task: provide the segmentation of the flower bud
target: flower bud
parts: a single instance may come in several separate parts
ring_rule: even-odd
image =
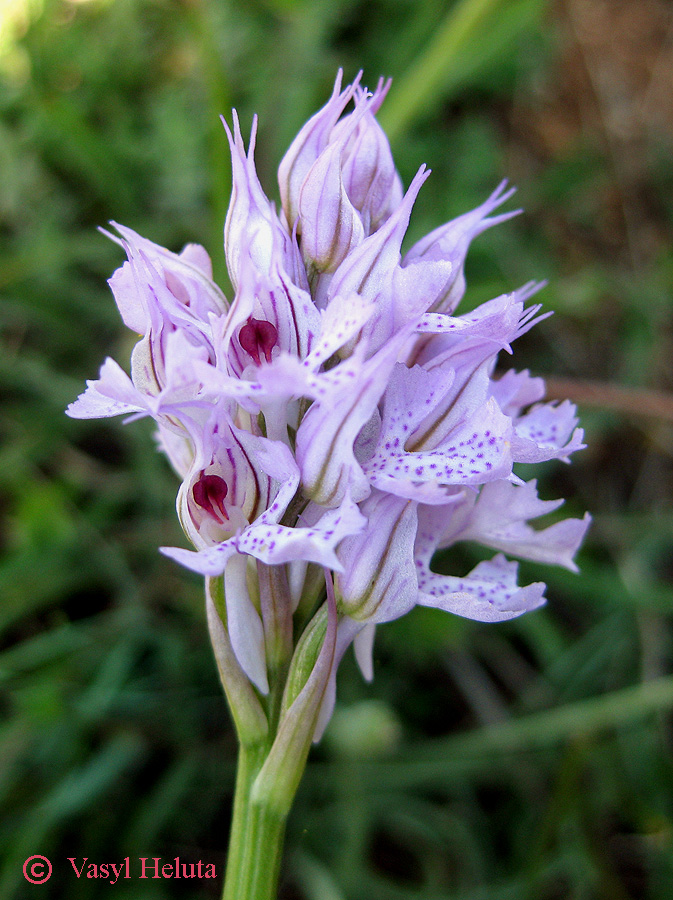
[[[279,253],[291,272],[294,265],[291,251],[289,234],[278,218],[275,210],[263,191],[255,170],[254,155],[257,121],[254,117],[248,152],[246,154],[237,114],[233,110],[234,130],[233,136],[224,118],[223,122],[231,148],[232,166],[232,194],[224,229],[224,243],[229,275],[235,289],[238,285],[242,253],[249,253],[255,264],[262,271],[269,271],[274,257],[274,252]]]
[[[311,274],[334,271],[346,257],[364,239],[364,229],[359,214],[348,198],[341,176],[341,160],[342,146],[334,143],[319,157],[311,168],[302,186],[299,201],[299,211],[302,227],[301,248],[311,281]]]
[[[403,196],[402,184],[395,166],[387,137],[374,117],[387,93],[391,80],[385,82],[381,79],[367,106],[367,110],[347,143],[342,160],[342,176],[344,185],[350,201],[360,214],[366,234],[370,234],[380,226],[401,203]],[[333,138],[337,137],[340,131],[349,127],[350,116],[346,116],[334,129]],[[358,102],[364,97],[364,92],[358,88]]]
[[[301,659],[291,664],[290,670],[297,669],[289,678],[276,737],[265,761],[253,785],[252,802],[262,803],[278,815],[287,815],[304,767],[308,753],[330,685],[334,683],[337,645],[337,613],[331,575],[326,572],[327,600],[305,632],[295,652]]]
[[[281,716],[287,712],[304,688],[316,664],[319,655],[324,643],[328,622],[328,613],[327,604],[323,604],[313,617],[301,635],[293,655],[284,690],[281,709]]]
[[[279,166],[278,177],[282,206],[291,230],[293,228],[299,214],[299,196],[305,177],[330,140],[330,134],[353,95],[362,73],[358,75],[353,84],[341,91],[341,84],[343,72],[340,68],[337,76],[332,95],[327,104],[306,122],[290,146]]]
[[[416,574],[413,562],[413,550],[417,527],[417,511],[416,504],[376,491],[360,506],[368,521],[366,528],[359,534],[345,539],[340,546],[338,554],[345,570],[336,576],[340,611],[360,621],[379,622],[388,621],[404,614],[416,603],[418,589]]]

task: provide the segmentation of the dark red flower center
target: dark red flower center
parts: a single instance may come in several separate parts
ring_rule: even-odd
[[[262,353],[267,363],[271,361],[271,352],[278,340],[278,332],[274,325],[267,321],[250,317],[242,327],[239,333],[239,341],[241,346],[255,361],[256,365],[260,365]]]
[[[217,475],[202,473],[199,479],[194,485],[192,491],[195,502],[220,524],[224,524],[229,518],[227,514],[224,502],[228,492],[228,487],[223,478]]]

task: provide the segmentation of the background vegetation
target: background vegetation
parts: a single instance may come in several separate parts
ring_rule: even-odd
[[[254,110],[260,114],[258,168],[268,191],[275,194],[274,168],[299,125],[327,98],[338,65],[352,78],[361,66],[371,86],[382,72],[396,78],[383,114],[405,184],[423,160],[434,170],[411,225],[414,236],[479,203],[504,176],[517,184],[525,215],[479,238],[469,256],[467,301],[472,305],[533,278],[550,279],[542,300],[558,313],[517,343],[514,364],[550,376],[550,393],[578,400],[590,445],[569,467],[551,464],[539,470],[543,497],[567,496],[566,512],[595,515],[578,576],[526,564],[523,575],[549,583],[548,608],[503,626],[484,626],[422,609],[378,632],[374,685],[363,684],[349,657],[340,671],[340,705],[330,733],[314,754],[290,824],[282,900],[666,900],[673,884],[673,768],[671,756],[673,565],[673,264],[670,241],[673,212],[672,12],[665,0],[460,0],[89,0],[19,0],[0,7],[0,395],[0,703],[0,896],[88,899],[116,890],[128,898],[215,898],[220,886],[206,881],[126,881],[121,888],[74,878],[66,857],[119,860],[128,855],[211,862],[222,872],[236,747],[207,641],[199,580],[158,555],[156,545],[183,543],[173,508],[177,481],[154,450],[151,425],[71,421],[62,412],[107,354],[127,360],[133,337],[124,332],[105,280],[121,262],[119,249],[95,230],[114,218],[171,249],[193,239],[207,245],[223,283],[222,228],[230,187],[226,144],[218,116],[236,105],[247,128]],[[35,852],[52,858],[55,874],[44,888],[25,884],[20,865]],[[455,571],[472,567],[475,551],[468,546],[440,563]]]

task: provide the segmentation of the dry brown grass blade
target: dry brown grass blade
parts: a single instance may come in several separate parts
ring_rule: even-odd
[[[546,398],[552,400],[558,400],[569,398],[581,406],[590,406],[610,410],[631,416],[645,417],[653,417],[673,422],[673,394],[665,392],[620,386],[608,383],[560,378],[546,378]]]

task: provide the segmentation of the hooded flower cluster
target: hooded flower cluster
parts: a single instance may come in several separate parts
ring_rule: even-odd
[[[205,249],[191,244],[177,255],[115,224],[128,259],[109,281],[124,323],[141,336],[132,354],[130,378],[111,358],[68,411],[73,417],[151,416],[157,424],[160,445],[182,480],[176,505],[182,526],[194,549],[162,548],[165,554],[208,578],[211,617],[217,607],[214,642],[231,651],[229,661],[262,698],[279,668],[288,672],[283,710],[310,687],[317,660],[328,673],[320,690],[321,726],[330,715],[337,661],[352,642],[364,675],[370,677],[374,626],[401,616],[419,603],[485,622],[504,621],[543,604],[544,584],[518,585],[516,557],[574,568],[572,560],[589,522],[570,518],[539,530],[528,523],[562,504],[538,499],[535,481],[523,481],[513,465],[568,457],[583,446],[572,403],[544,403],[544,381],[513,369],[494,371],[498,354],[542,318],[538,306],[525,304],[540,286],[532,283],[459,316],[454,313],[465,291],[464,262],[472,238],[515,213],[493,214],[513,193],[502,184],[480,207],[436,229],[402,254],[401,247],[416,196],[430,173],[422,165],[405,194],[386,138],[375,117],[389,86],[381,82],[372,94],[355,82],[342,90],[339,75],[329,102],[304,125],[279,165],[280,213],[263,192],[254,164],[255,122],[247,152],[235,113],[233,134],[225,123],[233,161],[233,191],[224,231],[226,257],[234,294],[229,302],[214,282]],[[494,549],[497,554],[465,575],[439,575],[430,568],[434,552],[466,539]]]

